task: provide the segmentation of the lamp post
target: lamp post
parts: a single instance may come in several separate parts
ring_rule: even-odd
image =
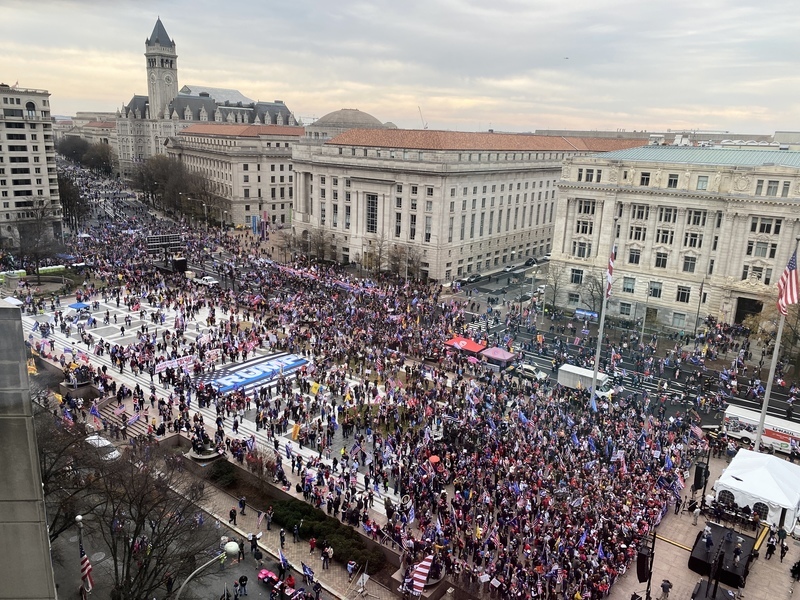
[[[651,285],[649,281],[648,283],[646,294],[646,300],[644,313],[642,319],[642,323],[640,340],[640,344],[643,343],[645,331],[645,327],[647,311],[648,304],[651,293]]]
[[[83,581],[84,575],[83,568],[84,570],[83,551],[83,543],[82,532],[83,526],[82,522],[83,518],[80,514],[75,516],[75,521],[78,528],[78,536],[79,546],[81,553],[81,565],[82,585],[82,589],[85,589],[87,591],[91,591],[92,586],[90,585],[87,590]],[[91,584],[91,575],[87,574],[88,580]],[[91,569],[89,565],[89,572]],[[88,567],[88,561],[87,564]]]
[[[208,223],[207,204],[205,203],[203,203],[204,212],[205,222],[205,226],[206,232],[208,229]]]
[[[235,541],[230,541],[225,544],[223,552],[218,554],[202,565],[189,575],[179,589],[176,596],[176,600],[180,600],[183,591],[187,584],[198,574],[203,570],[220,560],[225,561],[228,555],[238,555],[239,547]]]
[[[227,227],[227,216],[228,212],[229,211],[225,210],[223,212],[223,221],[222,226],[223,224],[223,229]]]

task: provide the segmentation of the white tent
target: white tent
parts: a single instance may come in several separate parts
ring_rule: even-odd
[[[800,467],[777,456],[740,449],[736,455],[713,486],[718,500],[724,491],[732,494],[736,503],[741,507],[748,506],[752,509],[759,502],[768,508],[767,522],[778,525],[785,510],[785,515],[783,520],[787,530],[791,532],[800,514]]]
[[[15,306],[20,306],[24,304],[23,302],[12,296],[11,296],[4,298],[4,302],[5,301]]]

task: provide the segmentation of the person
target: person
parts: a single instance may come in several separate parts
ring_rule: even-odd
[[[670,591],[674,585],[668,580],[664,579],[661,584],[662,593],[659,600],[668,600]]]
[[[265,518],[267,526],[267,531],[271,530],[271,524],[274,513],[273,507],[271,506],[270,505],[265,514]]]
[[[309,545],[310,551],[309,549],[309,554],[313,554],[314,551],[316,546],[316,538],[312,536],[309,540]]]
[[[782,542],[781,545],[780,562],[782,563],[787,553],[788,553],[789,547],[785,542]]]
[[[238,547],[238,553],[237,560],[241,562],[244,558],[244,539],[240,537],[237,541]]]
[[[352,582],[352,577],[354,576],[357,564],[355,561],[351,560],[347,562],[348,582]]]
[[[245,575],[241,575],[238,581],[239,584],[240,594],[246,596],[248,595],[246,585],[247,587],[248,577]]]
[[[767,544],[767,548],[765,558],[766,560],[770,560],[774,554],[776,549],[777,543],[777,539],[774,534],[770,534]]]
[[[707,534],[705,538],[706,542],[706,551],[707,555],[710,555],[711,551],[711,549],[714,545],[713,540],[713,536],[712,536],[709,531],[708,536]]]
[[[742,551],[742,547],[740,542],[736,547],[733,552],[734,558],[734,562],[737,566],[738,565],[741,557]]]
[[[241,515],[245,515],[246,501],[245,495],[238,499],[240,500],[238,502]]]
[[[313,590],[315,595],[315,600],[320,600],[320,595],[322,588],[322,587],[319,581],[316,581],[313,586]]]
[[[698,523],[698,519],[701,513],[701,510],[698,504],[694,509],[693,514],[693,524],[695,527]]]
[[[234,581],[233,586],[233,599],[236,600],[239,598],[240,592],[239,585],[238,581]]]
[[[287,576],[286,581],[286,586],[287,586],[291,588],[295,588],[296,582],[294,577],[291,573]]]
[[[329,563],[333,556],[333,550],[332,546],[328,546],[323,552],[322,555],[323,565],[323,569],[329,569]]]
[[[237,514],[235,506],[234,508],[233,506],[229,512],[229,524],[232,523],[235,527],[236,525]]]
[[[293,543],[297,543],[299,540],[299,525],[295,524],[293,528]]]

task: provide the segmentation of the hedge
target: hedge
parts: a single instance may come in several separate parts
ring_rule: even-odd
[[[334,554],[332,559],[345,565],[350,560],[354,560],[360,567],[366,567],[368,575],[373,575],[383,569],[386,563],[386,558],[381,550],[369,548],[361,534],[351,527],[300,500],[291,499],[284,501],[278,501],[273,504],[274,514],[273,521],[286,530],[288,536],[292,534],[294,525],[303,521],[300,534],[304,539],[316,538],[319,545],[325,540],[333,547]]]

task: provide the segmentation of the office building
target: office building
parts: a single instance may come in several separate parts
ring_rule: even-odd
[[[726,322],[741,322],[748,314],[759,313],[764,303],[774,301],[776,283],[794,250],[800,227],[796,212],[800,194],[800,152],[764,149],[645,146],[600,155],[572,157],[565,164],[558,185],[560,197],[555,222],[551,269],[556,289],[548,289],[548,302],[554,292],[556,304],[570,309],[581,308],[599,311],[601,297],[596,280],[603,280],[612,244],[617,245],[613,287],[608,315],[639,321],[646,313],[647,322],[690,332],[709,314]]]

